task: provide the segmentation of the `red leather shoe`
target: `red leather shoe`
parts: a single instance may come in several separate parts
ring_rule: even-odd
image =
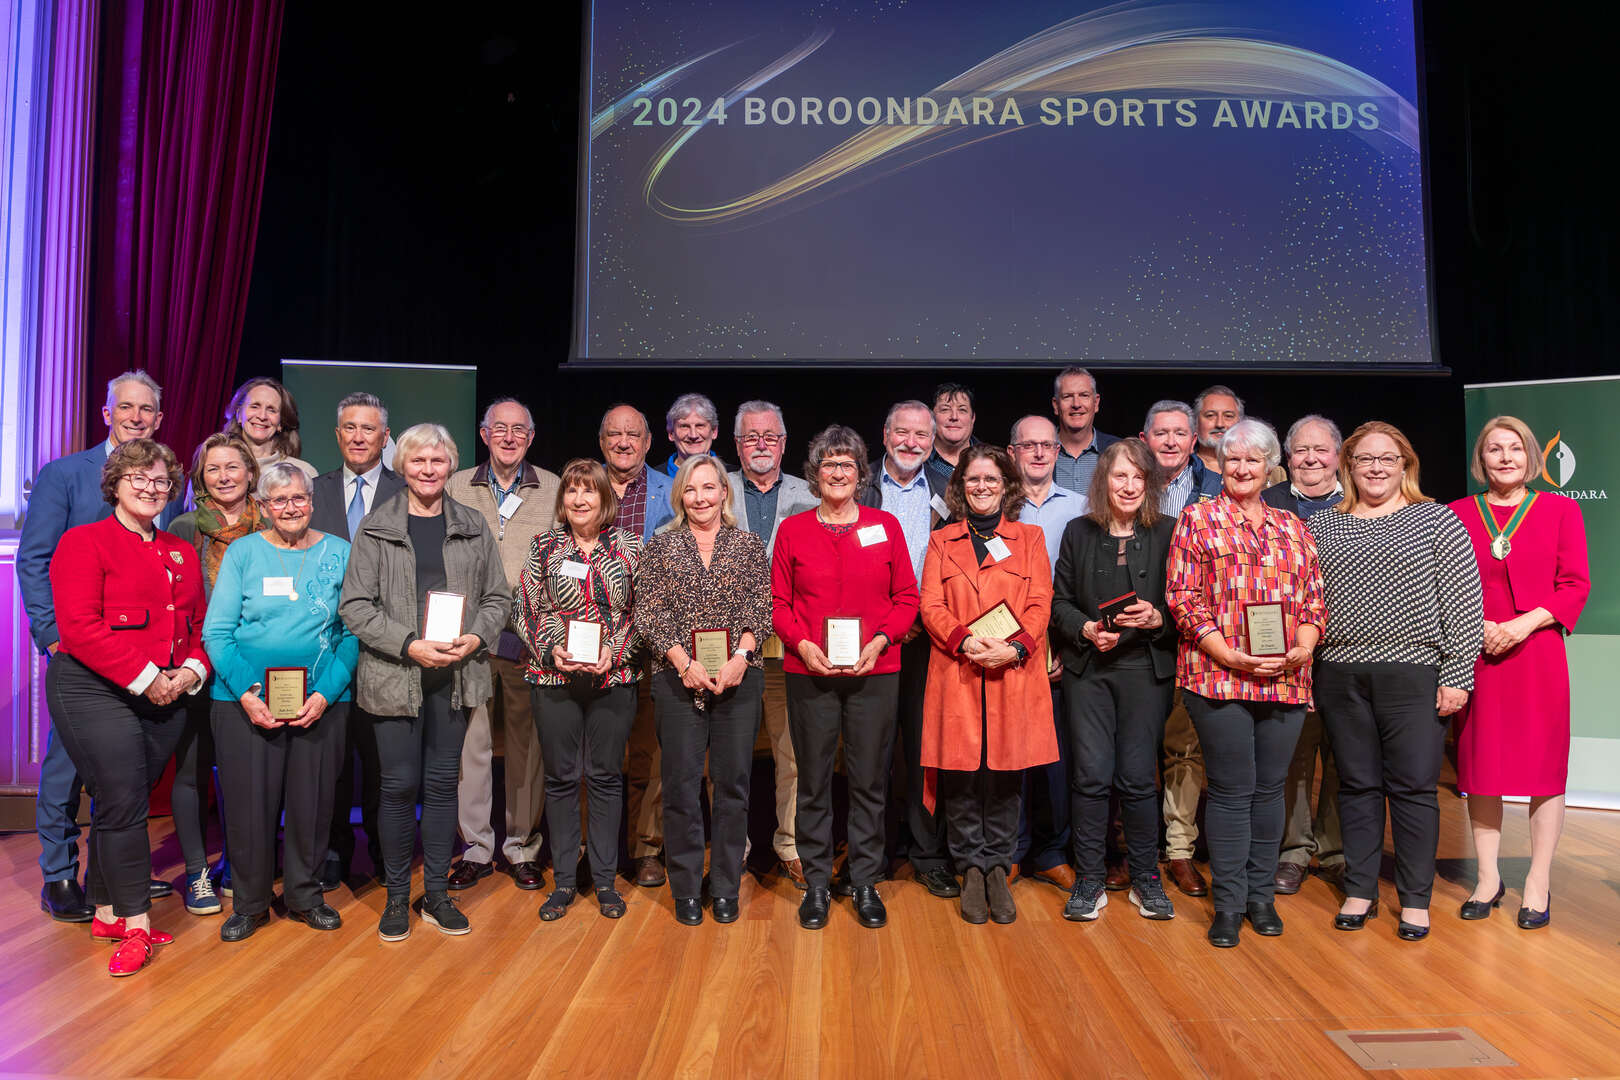
[[[150,962],[153,954],[153,947],[151,939],[146,931],[137,929],[129,932],[114,952],[109,963],[109,973],[114,977],[122,977],[135,974]]]
[[[125,918],[119,918],[111,922],[105,922],[96,918],[92,920],[92,936],[95,940],[113,943],[122,941],[128,934]],[[172,935],[152,929],[144,932],[148,937],[151,945],[156,946],[171,943],[174,939]]]

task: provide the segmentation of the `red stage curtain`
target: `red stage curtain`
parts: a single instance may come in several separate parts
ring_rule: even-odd
[[[92,339],[87,445],[105,437],[99,413],[106,381],[121,371],[144,367],[164,387],[162,438],[188,464],[193,447],[218,427],[232,388],[249,286],[270,128],[283,0],[106,0],[101,66],[101,105],[95,178]]]

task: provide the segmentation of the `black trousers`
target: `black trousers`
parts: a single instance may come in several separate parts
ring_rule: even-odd
[[[1315,669],[1316,700],[1339,772],[1338,802],[1345,864],[1344,885],[1347,897],[1375,899],[1383,842],[1386,799],[1393,838],[1397,891],[1402,907],[1428,908],[1435,874],[1440,819],[1437,794],[1447,722],[1436,714],[1437,668],[1405,663],[1339,663],[1320,661]]]
[[[86,879],[88,899],[97,906],[111,906],[116,917],[140,916],[150,908],[151,853],[147,829],[149,795],[161,777],[184,729],[186,701],[159,707],[113,683],[65,653],[58,653],[48,666],[46,686],[49,709],[58,726],[55,731],[93,801]]]
[[[1072,843],[1072,816],[1069,736],[1065,716],[1061,681],[1050,684],[1053,707],[1054,731],[1058,747],[1058,761],[1024,769],[1018,835],[1014,849],[1014,861],[1019,864],[1021,873],[1043,871],[1069,863]]]
[[[175,772],[170,799],[174,828],[188,875],[200,874],[208,868],[206,841],[208,792],[212,789],[213,768],[216,761],[210,716],[214,702],[200,693],[186,701],[184,731],[175,752]]]
[[[443,895],[448,891],[447,879],[457,835],[459,764],[467,727],[466,711],[452,706],[453,685],[447,681],[441,688],[425,695],[420,712],[415,716],[372,718],[380,769],[379,827],[388,896],[409,896],[412,857],[417,830],[416,807],[419,796],[422,806],[420,824],[426,893]]]
[[[1010,870],[1018,837],[1024,770],[1002,771],[982,767],[974,772],[940,770],[938,784],[942,818],[946,825],[949,849],[958,874],[974,867],[986,872],[994,867]]]
[[[1182,695],[1203,750],[1209,796],[1205,827],[1210,856],[1214,910],[1218,913],[1243,913],[1248,902],[1271,903],[1274,899],[1274,881],[1285,820],[1283,788],[1306,709],[1304,705],[1205,698],[1189,691]]]
[[[1064,712],[1070,746],[1070,794],[1075,867],[1080,876],[1100,879],[1105,876],[1105,852],[1109,826],[1111,789],[1118,788],[1130,871],[1133,877],[1156,873],[1160,807],[1157,783],[1158,755],[1173,694],[1173,680],[1156,678],[1149,658],[1143,655],[1141,663],[1091,664],[1079,677],[1065,669],[1062,677]]]
[[[704,827],[701,803],[704,785],[705,755],[712,789],[710,852],[710,888],[714,897],[735,898],[739,895],[746,845],[753,749],[761,719],[763,673],[750,667],[740,684],[717,697],[710,697],[704,709],[695,708],[693,696],[672,669],[654,675],[651,690],[656,712],[660,747],[666,865],[673,898],[698,898],[701,893],[704,859]]]
[[[588,854],[594,888],[612,888],[615,879],[623,812],[623,758],[637,706],[637,687],[634,683],[603,689],[593,687],[583,679],[571,679],[566,685],[532,687],[533,711],[542,753],[547,826],[553,853],[556,887],[575,888],[581,831],[578,790],[582,779],[586,785],[589,828]]]
[[[931,639],[925,632],[901,647],[901,669],[898,675],[897,705],[902,751],[893,771],[901,777],[903,800],[899,810],[907,859],[917,873],[946,868],[949,860],[945,821],[942,814],[929,812],[923,801],[923,780],[920,759],[926,685],[931,653]]]
[[[253,725],[238,702],[212,702],[212,729],[226,806],[227,835],[232,859],[233,912],[252,916],[268,910],[272,899],[277,833],[283,805],[285,816],[283,893],[289,910],[308,911],[324,903],[317,875],[327,850],[334,786],[346,745],[349,702],[335,702],[308,728],[279,727],[270,730]]]
[[[356,804],[356,781],[359,785],[359,801],[369,854],[375,868],[382,869],[381,833],[378,821],[381,793],[381,767],[376,736],[378,718],[351,704],[347,721],[347,741],[333,795],[333,808],[328,845],[331,853],[337,856],[345,868],[351,866],[355,849],[355,839],[350,811]]]
[[[855,886],[875,885],[885,874],[885,799],[895,733],[894,719],[900,675],[822,676],[789,673],[785,676],[790,732],[798,765],[797,844],[808,884],[825,887],[830,884],[833,856],[832,783],[839,740],[842,735],[849,802],[848,831],[848,867]]]

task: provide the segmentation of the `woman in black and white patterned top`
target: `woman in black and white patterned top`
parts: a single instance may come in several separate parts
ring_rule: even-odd
[[[1437,789],[1447,720],[1466,703],[1483,634],[1481,579],[1465,527],[1450,509],[1421,494],[1417,457],[1405,435],[1389,424],[1374,421],[1363,424],[1344,443],[1341,467],[1344,501],[1310,517],[1323,576],[1328,620],[1317,651],[1316,700],[1339,767],[1339,804],[1345,860],[1345,900],[1334,927],[1357,931],[1375,914],[1386,799],[1393,833],[1397,892],[1402,908],[1398,934],[1405,941],[1426,937],[1439,828]]]

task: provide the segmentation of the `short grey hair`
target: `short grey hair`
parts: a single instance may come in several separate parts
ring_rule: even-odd
[[[283,461],[266,467],[260,476],[256,491],[257,498],[262,502],[268,501],[271,496],[271,492],[280,490],[294,483],[301,485],[305,493],[313,497],[313,490],[308,476],[301,468],[289,462]]]
[[[1071,365],[1063,369],[1055,376],[1053,386],[1053,399],[1061,398],[1061,383],[1064,378],[1080,376],[1085,377],[1090,383],[1094,394],[1098,392],[1096,379],[1093,374],[1083,367]]]
[[[734,438],[740,437],[743,419],[745,415],[759,414],[768,412],[774,414],[778,425],[785,436],[786,430],[785,420],[780,408],[772,402],[758,399],[745,402],[738,407],[734,421]]]
[[[928,414],[931,435],[937,432],[937,422],[930,407],[919,399],[909,399],[893,404],[887,412],[883,425],[883,432],[888,432],[892,425],[892,421],[896,414],[902,411],[920,410]]]
[[[1162,399],[1152,404],[1146,412],[1141,432],[1146,433],[1151,430],[1154,418],[1161,413],[1172,412],[1180,413],[1187,419],[1190,432],[1196,434],[1197,430],[1196,418],[1193,407],[1182,401],[1173,399]]]
[[[1270,424],[1258,419],[1246,418],[1237,422],[1225,431],[1216,448],[1217,461],[1223,466],[1229,454],[1242,449],[1260,451],[1269,469],[1280,466],[1282,455],[1281,447],[1276,431]]]
[[[117,404],[117,388],[127,382],[135,382],[147,388],[153,395],[158,411],[161,411],[162,388],[143,368],[121,373],[110,380],[107,385],[105,406],[110,412]]]
[[[1313,424],[1324,426],[1329,432],[1336,454],[1343,449],[1343,436],[1338,426],[1331,420],[1319,414],[1312,413],[1301,417],[1290,426],[1284,444],[1284,450],[1291,454],[1296,437],[1305,426]]]
[[[378,411],[384,428],[388,428],[388,410],[380,398],[368,392],[358,391],[344,396],[338,403],[336,409],[337,423],[341,424],[343,411],[348,408],[355,407],[365,407],[372,408]]]
[[[533,431],[535,427],[532,413],[527,406],[514,397],[502,397],[491,401],[487,407],[480,423],[481,429],[490,427],[493,410],[502,405],[511,404],[523,409],[528,427]]]
[[[419,447],[439,447],[446,451],[450,459],[450,469],[453,473],[459,466],[459,453],[456,443],[447,428],[437,423],[423,422],[406,429],[396,440],[396,463],[403,463]]]
[[[1240,419],[1247,415],[1244,400],[1230,388],[1222,384],[1214,384],[1204,389],[1195,399],[1193,406],[1195,414],[1201,414],[1203,410],[1203,405],[1210,396],[1226,396],[1231,398],[1237,403]]]
[[[1036,414],[1027,414],[1016,419],[1010,428],[1008,445],[1012,446],[1018,442],[1019,430],[1026,421],[1034,420],[1044,422],[1055,428],[1055,424],[1047,417]]]
[[[699,393],[686,393],[677,397],[666,413],[666,432],[673,430],[677,421],[690,414],[696,413],[718,433],[718,415],[715,405],[707,396]]]

